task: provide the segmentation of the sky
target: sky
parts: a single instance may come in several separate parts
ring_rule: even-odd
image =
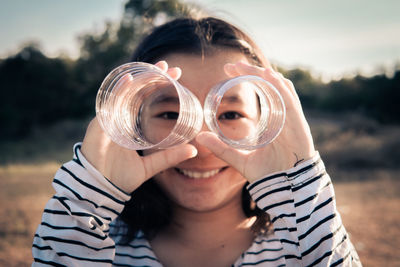
[[[400,68],[400,0],[246,0],[190,0],[200,4],[218,16],[226,19],[248,32],[257,42],[271,61],[286,68],[303,67],[325,80],[336,79],[358,73],[369,75],[384,71],[389,74],[395,67]],[[16,53],[26,42],[37,41],[46,55],[53,57],[63,54],[75,58],[79,56],[79,44],[77,37],[86,32],[101,31],[105,20],[118,21],[121,17],[125,0],[34,0],[0,0],[0,59]]]

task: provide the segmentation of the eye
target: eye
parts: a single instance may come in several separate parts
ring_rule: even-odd
[[[177,120],[179,115],[179,113],[175,112],[163,112],[155,116],[158,118],[164,119],[167,120]]]
[[[229,112],[225,112],[221,114],[218,118],[220,120],[236,120],[242,118],[243,118],[243,114],[242,116],[240,113],[233,111],[227,111]]]

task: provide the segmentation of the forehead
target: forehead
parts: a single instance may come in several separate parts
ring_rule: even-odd
[[[194,54],[174,53],[168,55],[162,58],[164,60],[168,62],[169,67],[180,67],[182,71],[182,75],[179,81],[181,84],[190,90],[200,99],[204,99],[208,92],[212,87],[220,82],[230,78],[224,71],[224,65],[228,63],[235,63],[239,61],[243,61],[248,62],[248,61],[245,55],[239,52],[230,50],[217,50],[211,54],[203,56]]]

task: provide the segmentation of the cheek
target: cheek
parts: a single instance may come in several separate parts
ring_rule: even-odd
[[[219,121],[218,125],[222,133],[228,138],[234,140],[239,140],[255,134],[257,132],[258,120],[256,119],[250,118],[252,119],[244,119],[228,121],[220,122]]]
[[[153,144],[156,144],[164,140],[172,131],[175,125],[175,121],[169,120],[163,120],[151,118],[147,118],[143,121],[147,122],[142,125],[141,131],[146,141],[147,141]]]
[[[170,169],[169,169],[159,173],[152,178],[160,187],[166,194],[170,199],[174,200],[180,193],[179,194],[180,189],[180,185],[179,184],[174,177],[173,172],[175,172]]]

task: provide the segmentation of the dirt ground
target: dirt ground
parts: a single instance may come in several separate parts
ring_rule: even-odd
[[[391,267],[400,266],[400,224],[400,180],[388,179],[378,179],[364,182],[345,182],[335,183],[335,187],[338,209],[341,214],[343,222],[358,253],[364,266],[389,266]]]
[[[350,237],[358,252],[364,266],[400,267],[400,168],[398,160],[400,156],[400,126],[381,125],[367,118],[353,114],[335,115],[330,116],[310,113],[308,117],[316,147],[320,152],[334,183],[338,208]],[[51,181],[60,163],[51,163],[49,159],[62,163],[70,158],[72,144],[83,137],[85,122],[66,122],[41,132],[32,138],[14,143],[0,145],[0,266],[29,266],[32,260],[31,246],[34,233],[41,219],[41,213],[47,201],[53,193]],[[65,133],[65,137],[54,133]]]
[[[376,172],[377,180],[342,182],[334,182],[336,191],[338,207],[345,225],[358,252],[364,266],[400,266],[400,224],[400,179],[394,179],[398,174],[387,175],[383,172]],[[51,180],[58,166],[57,162],[38,165],[12,165],[0,168],[0,266],[29,266],[32,260],[31,251],[31,243],[36,228],[40,221],[41,213],[47,201],[52,196]],[[352,174],[341,174],[344,176]]]

